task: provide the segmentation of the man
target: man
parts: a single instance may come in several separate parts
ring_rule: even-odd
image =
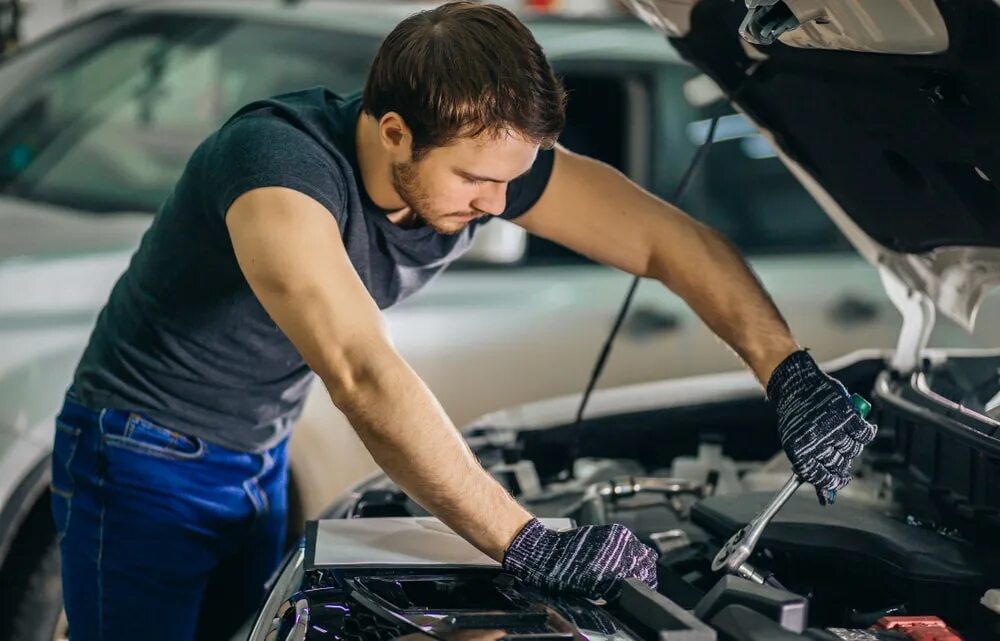
[[[527,29],[503,8],[458,2],[404,20],[382,43],[361,96],[338,97],[318,87],[247,105],[198,147],[104,308],[57,421],[53,466],[53,507],[62,554],[66,606],[73,640],[223,638],[258,605],[262,585],[280,559],[285,514],[286,442],[315,372],[379,464],[410,496],[514,575],[536,586],[612,598],[622,577],[637,577],[655,586],[655,554],[620,525],[556,532],[543,527],[482,469],[432,394],[393,348],[379,311],[414,293],[468,248],[477,228],[498,216],[613,267],[658,280],[680,295],[748,364],[776,402],[783,444],[797,471],[821,491],[835,490],[849,481],[849,464],[875,431],[852,410],[843,386],[824,375],[796,340],[742,258],[721,236],[638,187],[615,170],[554,144],[564,124],[564,92]]]

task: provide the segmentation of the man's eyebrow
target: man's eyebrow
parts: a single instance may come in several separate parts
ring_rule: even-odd
[[[504,183],[509,181],[489,177],[481,176],[456,168],[455,173],[468,179],[486,182],[500,183]],[[531,171],[531,167],[516,177],[511,181],[519,179],[527,175]]]

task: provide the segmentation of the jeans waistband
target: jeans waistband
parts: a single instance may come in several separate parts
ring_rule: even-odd
[[[102,425],[104,431],[122,432],[126,429],[128,418],[134,415],[149,424],[181,434],[188,438],[201,444],[206,453],[214,454],[222,456],[253,455],[258,456],[265,455],[269,458],[278,458],[287,446],[289,440],[287,436],[280,442],[268,449],[260,452],[249,452],[237,450],[213,443],[200,437],[186,434],[182,428],[178,429],[173,425],[165,426],[139,412],[116,408],[108,408],[94,409],[83,404],[75,391],[74,387],[70,386],[66,393],[60,415],[64,419],[73,419]],[[117,415],[121,420],[107,420]],[[103,413],[105,420],[99,420]]]

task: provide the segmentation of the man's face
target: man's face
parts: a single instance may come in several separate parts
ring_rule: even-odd
[[[507,183],[530,170],[537,154],[538,145],[515,135],[495,135],[485,134],[474,138],[467,137],[459,139],[449,146],[430,149],[417,161],[394,162],[390,170],[394,189],[414,214],[440,234],[453,234],[460,232],[473,220],[484,216],[501,214],[506,206]]]

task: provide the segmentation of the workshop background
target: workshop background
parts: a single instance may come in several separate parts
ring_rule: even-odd
[[[0,419],[16,433],[26,433],[56,407],[95,318],[139,238],[197,144],[241,105],[259,98],[319,83],[343,93],[359,89],[381,37],[415,7],[437,3],[318,0],[199,2],[139,0],[130,4],[187,6],[192,10],[169,17],[107,24],[85,21],[116,4],[105,0],[0,0],[0,138],[0,209],[18,223],[0,243],[0,374],[18,384],[0,388]],[[727,235],[747,256],[801,343],[820,361],[863,348],[892,348],[900,335],[901,316],[885,294],[878,270],[863,260],[745,118],[733,110],[712,81],[682,60],[659,34],[632,17],[615,0],[503,0],[525,17],[571,93],[563,145],[614,165],[655,194],[670,199],[715,116],[720,118],[712,149],[679,206]],[[584,390],[631,278],[496,220],[480,235],[472,252],[423,291],[386,313],[396,347],[427,383],[458,426],[500,409],[555,396],[577,397]],[[741,369],[742,365],[679,298],[652,282],[642,284],[597,386],[603,388]],[[376,466],[321,385],[315,385],[292,439],[293,481],[309,478],[313,490],[296,498],[296,518],[310,518]],[[940,316],[929,344],[942,347],[994,347],[1000,344],[1000,295],[993,293],[982,306],[975,335]],[[29,458],[49,444],[0,435],[0,444],[12,444],[3,461]],[[32,46],[67,24],[76,24],[71,41],[52,50]],[[288,19],[256,23],[250,18],[256,6],[281,6]],[[35,212],[54,212],[66,219],[33,227]],[[318,21],[302,16],[320,6],[329,7],[330,18]],[[0,478],[8,482],[19,473],[0,468]],[[374,4],[385,5],[379,17],[370,16]]]
[[[732,112],[711,81],[681,61],[660,36],[630,16],[614,0],[508,1],[503,3],[535,20],[537,34],[570,90],[569,122],[562,143],[610,163],[659,195],[670,198],[696,146],[704,140],[710,117],[721,113],[716,145],[681,206],[727,234],[747,255],[801,340],[820,360],[863,347],[894,346],[901,318],[883,293],[876,269],[862,260],[744,118]],[[351,20],[352,9],[374,2],[244,2],[214,2],[229,9],[235,22],[223,29],[197,14],[141,26],[140,34],[107,35],[95,28],[96,47],[80,60],[52,72],[40,72],[17,104],[48,104],[47,110],[4,114],[0,141],[14,140],[28,127],[44,134],[45,149],[31,150],[25,141],[10,150],[11,163],[28,162],[28,154],[45,153],[47,170],[34,184],[17,187],[40,203],[71,204],[95,224],[86,233],[100,235],[115,211],[141,212],[139,227],[146,225],[197,143],[244,102],[303,86],[321,83],[343,92],[359,88],[380,37],[419,3],[385,3],[384,21]],[[628,284],[628,278],[544,241],[526,237],[517,227],[496,223],[466,259],[424,291],[387,314],[396,343],[460,426],[483,413],[518,403],[582,390]],[[677,298],[653,283],[645,283],[619,337],[598,387],[733,370],[741,364]],[[301,468],[328,475],[328,489],[301,507],[308,515],[376,467],[321,386],[315,387],[292,443]],[[0,12],[5,50],[29,44],[60,26],[114,5],[106,0],[4,0]],[[980,314],[979,331],[974,337],[944,318],[937,324],[932,346],[998,345],[1000,307],[994,295]],[[332,40],[294,20],[296,12],[327,5],[344,37]],[[107,255],[101,285],[92,283],[82,316],[97,312],[126,255]],[[289,24],[263,28],[239,17],[259,5],[284,6]],[[791,207],[801,214],[794,217],[773,214]],[[32,300],[54,283],[42,282]],[[73,139],[57,136],[71,126]],[[342,453],[331,466],[328,452]]]

